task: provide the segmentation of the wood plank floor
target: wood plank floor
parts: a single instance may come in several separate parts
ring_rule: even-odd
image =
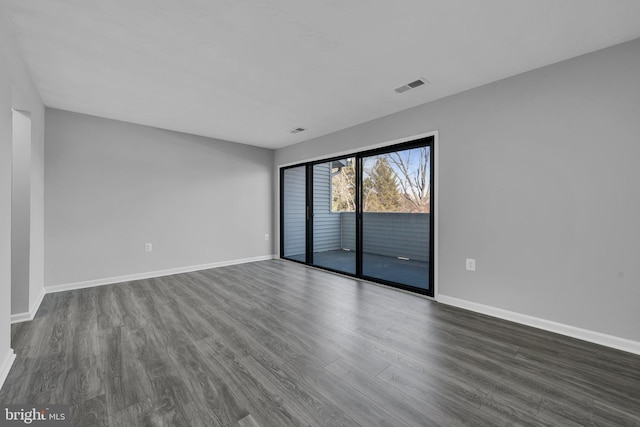
[[[565,426],[640,425],[640,357],[446,306],[416,296],[280,260],[275,260],[46,295],[34,321],[13,325],[11,342],[18,356],[0,394],[0,403],[70,403],[74,426],[339,426],[536,425]]]

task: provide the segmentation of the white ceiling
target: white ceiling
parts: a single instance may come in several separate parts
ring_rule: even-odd
[[[26,63],[46,106],[270,148],[277,148],[342,129],[535,68],[640,37],[640,0],[180,0],[0,0],[10,20]],[[423,76],[431,83],[400,95],[393,89]],[[309,129],[293,136],[288,130],[300,126]]]

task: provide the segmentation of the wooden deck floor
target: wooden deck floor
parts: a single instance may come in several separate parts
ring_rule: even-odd
[[[413,295],[308,268],[292,262],[276,260],[46,295],[34,321],[13,325],[12,338],[17,358],[0,395],[0,403],[71,403],[73,425],[149,426],[180,425],[207,426],[322,426],[551,425],[640,425],[640,357],[445,306]]]

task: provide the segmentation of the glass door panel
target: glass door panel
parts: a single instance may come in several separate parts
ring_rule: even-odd
[[[306,166],[300,166],[286,169],[283,169],[282,178],[282,221],[283,237],[282,256],[286,258],[302,262],[306,262]]]
[[[351,274],[356,274],[356,191],[355,158],[350,157],[313,165],[313,265]]]
[[[431,150],[429,146],[380,153],[362,158],[362,275],[368,277],[424,290],[429,290],[430,264],[430,236]]]

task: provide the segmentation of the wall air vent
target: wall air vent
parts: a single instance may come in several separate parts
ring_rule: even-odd
[[[427,79],[421,78],[419,79],[411,82],[407,84],[401,86],[395,89],[395,92],[400,93],[402,93],[418,87],[428,83]]]
[[[306,129],[301,127],[297,127],[290,130],[289,132],[293,134],[299,133],[305,131]]]

